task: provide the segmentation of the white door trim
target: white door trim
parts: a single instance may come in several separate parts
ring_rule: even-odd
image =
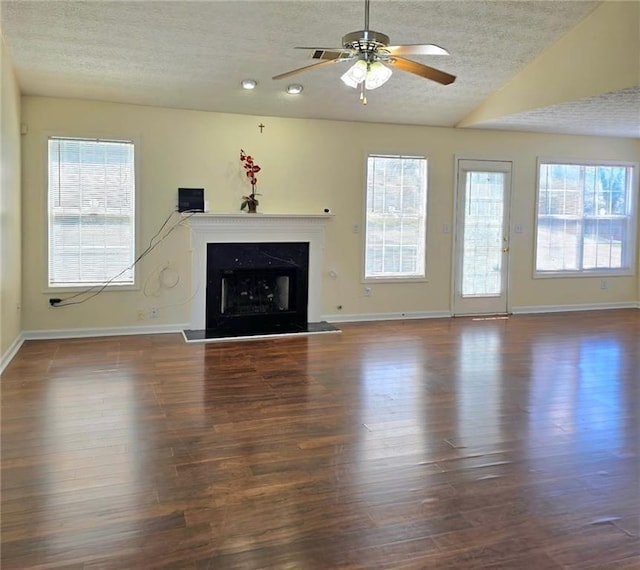
[[[452,315],[456,316],[480,314],[504,314],[510,312],[509,288],[510,278],[510,267],[508,255],[510,247],[510,235],[511,197],[513,181],[514,160],[509,158],[502,159],[484,156],[467,156],[455,155],[454,166],[454,213],[452,259],[451,269],[452,273],[451,281],[452,285],[450,305]],[[460,252],[463,231],[460,208],[461,192],[460,188],[462,167],[465,162],[467,167],[477,163],[478,170],[504,172],[508,175],[505,191],[505,201],[503,213],[503,235],[506,239],[505,245],[507,249],[503,266],[503,292],[500,296],[500,302],[489,307],[490,303],[480,303],[478,310],[461,309],[459,299],[458,291],[460,283],[462,256]],[[485,304],[488,307],[480,307]]]

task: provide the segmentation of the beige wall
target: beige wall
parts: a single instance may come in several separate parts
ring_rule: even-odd
[[[639,286],[637,276],[609,278],[609,288],[601,291],[599,278],[569,279],[532,279],[536,157],[639,161],[640,149],[634,140],[369,124],[246,116],[50,98],[23,97],[23,119],[30,131],[23,138],[23,200],[30,205],[24,219],[24,327],[26,331],[176,324],[189,322],[190,271],[188,230],[180,228],[140,264],[141,290],[104,293],[82,306],[52,309],[48,304],[49,293],[45,291],[46,269],[45,139],[47,133],[81,136],[132,137],[138,139],[140,232],[145,245],[176,205],[177,186],[204,186],[213,212],[235,212],[248,188],[238,157],[240,147],[254,156],[260,167],[261,211],[269,213],[319,213],[327,206],[335,213],[326,234],[323,315],[361,315],[448,311],[450,306],[452,234],[442,233],[443,223],[453,224],[454,204],[454,156],[485,157],[514,160],[511,224],[522,224],[524,233],[512,235],[510,304],[513,308],[550,305],[634,303],[638,300]],[[361,280],[362,233],[352,233],[353,224],[362,225],[365,158],[368,152],[422,154],[430,157],[428,256],[428,283],[372,285],[372,296],[364,297]],[[170,263],[180,274],[180,282],[174,289],[157,289],[157,271]],[[140,321],[137,314],[153,304],[160,307],[159,319]],[[328,278],[329,269],[337,272],[338,279]],[[264,133],[260,134],[259,123],[265,123]]]
[[[0,361],[3,365],[9,353],[19,340],[21,331],[21,210],[20,187],[20,98],[18,86],[9,52],[0,35],[1,83],[0,106],[0,330]]]

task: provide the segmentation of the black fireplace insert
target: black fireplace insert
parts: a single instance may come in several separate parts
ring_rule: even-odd
[[[308,288],[309,242],[283,242],[243,243],[207,243],[206,330],[237,332],[271,332],[297,325],[306,326],[308,318]]]

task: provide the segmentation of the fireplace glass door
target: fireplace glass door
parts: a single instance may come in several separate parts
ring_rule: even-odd
[[[289,311],[295,302],[291,297],[292,287],[294,276],[292,270],[281,269],[263,270],[233,270],[224,272],[222,278],[221,315],[241,315],[279,313]]]

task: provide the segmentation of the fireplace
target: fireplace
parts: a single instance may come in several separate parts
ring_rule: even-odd
[[[281,321],[283,330],[293,323],[306,323],[308,332],[329,332],[320,330],[324,324],[321,318],[324,226],[333,217],[329,214],[230,214],[198,213],[187,217],[191,232],[192,274],[191,319],[184,336],[188,340],[212,340],[217,336],[210,331],[222,329],[221,337],[233,337],[235,333],[227,334],[224,329],[236,328],[237,336],[248,336],[241,329],[246,324],[254,335],[259,334],[265,323]],[[226,258],[225,266],[214,268],[210,276],[209,251],[214,250],[214,257],[220,260]],[[283,244],[297,251],[282,254],[273,252]],[[238,248],[235,255],[222,252],[229,245]],[[230,294],[236,294],[254,299],[231,300]],[[297,257],[300,250],[306,250],[306,259]],[[231,314],[240,321],[231,326]],[[268,300],[258,299],[261,290]],[[339,330],[329,325],[332,333]]]
[[[264,243],[207,243],[206,329],[241,333],[245,331],[276,331],[282,328],[289,330],[293,326],[307,326],[309,244],[304,242],[268,242]]]

